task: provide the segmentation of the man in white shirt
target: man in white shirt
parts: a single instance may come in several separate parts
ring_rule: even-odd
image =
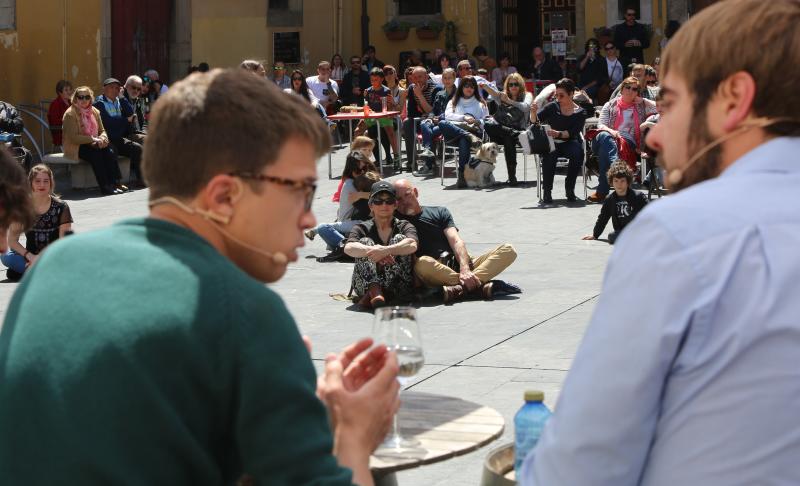
[[[564,385],[555,412],[517,477],[521,486],[562,485],[623,486],[800,484],[800,428],[796,419],[800,403],[800,300],[800,258],[800,217],[795,199],[800,179],[800,96],[777,96],[795,90],[796,77],[776,75],[784,66],[800,65],[800,3],[796,0],[730,0],[712,5],[691,18],[671,40],[662,61],[663,114],[646,139],[669,174],[669,187],[679,192],[645,208],[618,238],[605,275],[602,293]],[[761,48],[764,38],[771,44],[768,50]]]
[[[317,72],[318,76],[310,76],[306,78],[306,82],[309,88],[314,94],[328,113],[329,107],[335,104],[338,99],[339,89],[337,82],[330,78],[331,68],[329,61],[321,61],[318,65]]]

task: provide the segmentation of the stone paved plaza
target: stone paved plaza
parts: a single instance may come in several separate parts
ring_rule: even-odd
[[[563,174],[556,175],[553,206],[539,206],[534,182],[513,188],[504,186],[481,190],[454,190],[455,179],[452,172],[443,189],[438,178],[411,178],[418,186],[422,205],[445,205],[450,209],[470,251],[475,254],[505,242],[513,243],[519,259],[500,277],[523,287],[524,293],[490,302],[474,301],[445,306],[426,302],[418,309],[427,360],[420,374],[408,383],[409,389],[458,397],[492,407],[503,415],[507,424],[502,438],[472,453],[397,474],[400,485],[467,485],[479,483],[484,459],[491,448],[513,440],[513,415],[521,405],[525,389],[542,389],[546,394],[546,402],[552,409],[600,291],[603,272],[612,247],[601,241],[581,241],[581,236],[590,232],[601,207],[579,203],[568,205],[564,197]],[[331,293],[348,293],[352,263],[317,263],[314,258],[325,254],[324,243],[317,239],[300,250],[300,259],[273,288],[285,299],[301,330],[312,338],[314,359],[318,369],[324,356],[371,332],[372,316],[347,303],[332,299]],[[66,192],[75,220],[74,231],[84,232],[104,227],[125,218],[146,215],[146,189],[118,196],[100,197],[98,192]],[[330,201],[345,161],[345,149],[333,153],[334,179],[328,180],[327,157],[318,162],[320,181],[314,208],[318,222],[334,221],[336,206]],[[0,284],[0,318],[4,314],[16,285],[5,281]],[[501,154],[495,176],[500,182],[507,179]],[[528,181],[535,181],[535,171],[529,158]],[[577,195],[582,196],[582,178],[578,179]],[[519,155],[518,177],[522,180],[522,161]],[[131,301],[119,305],[139,305],[134,296]]]

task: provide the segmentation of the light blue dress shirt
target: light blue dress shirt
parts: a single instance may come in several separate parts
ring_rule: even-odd
[[[606,270],[601,297],[567,377],[555,411],[534,451],[526,458],[520,484],[548,486],[800,485],[800,138],[776,138],[747,153],[715,179],[698,184],[648,206],[621,234]]]

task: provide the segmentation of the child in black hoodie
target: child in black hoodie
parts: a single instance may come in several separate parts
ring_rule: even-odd
[[[599,238],[606,226],[609,219],[611,219],[614,231],[608,234],[608,243],[613,244],[624,227],[631,222],[636,215],[647,203],[646,195],[634,192],[630,187],[633,176],[631,170],[625,161],[617,160],[610,167],[607,173],[609,185],[615,189],[604,201],[592,234],[584,236],[582,240],[595,240]]]

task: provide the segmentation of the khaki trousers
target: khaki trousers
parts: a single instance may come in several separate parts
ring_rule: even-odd
[[[511,244],[503,244],[475,258],[471,257],[473,265],[473,272],[482,284],[492,280],[515,261],[517,253]],[[451,286],[459,284],[459,273],[431,257],[423,256],[418,259],[414,267],[417,276],[426,286],[433,287],[445,285]]]

